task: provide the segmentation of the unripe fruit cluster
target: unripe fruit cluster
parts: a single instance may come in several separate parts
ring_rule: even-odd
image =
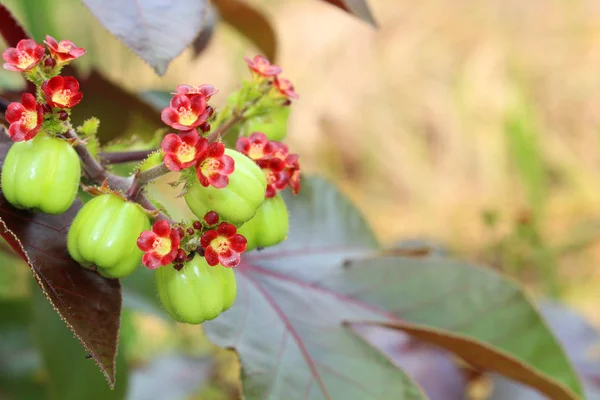
[[[281,70],[262,56],[246,60],[254,78],[232,97],[236,106],[221,116],[207,103],[218,91],[211,85],[192,86],[180,85],[161,115],[162,121],[175,131],[164,135],[160,151],[155,152],[139,166],[129,189],[118,186],[124,192],[111,189],[106,184],[89,190],[95,196],[78,211],[68,231],[67,248],[70,256],[83,267],[111,280],[130,275],[141,263],[155,272],[159,298],[167,312],[177,321],[197,324],[214,318],[232,306],[236,296],[236,283],[233,268],[240,264],[242,252],[274,245],[286,239],[289,224],[287,208],[279,192],[289,186],[296,195],[300,186],[298,156],[289,152],[287,146],[280,142],[286,135],[290,100],[298,97],[289,81],[279,77]],[[49,50],[31,40],[23,41],[3,53],[5,69],[19,72],[37,86],[37,96],[25,93],[19,103],[11,103],[4,116],[10,124],[8,132],[14,142],[5,159],[1,175],[2,191],[8,202],[17,208],[59,215],[69,209],[77,196],[81,178],[81,161],[93,160],[99,168],[103,168],[80,140],[70,122],[71,109],[83,99],[75,77],[59,76],[62,67],[86,52],[69,41],[58,41],[48,36],[45,42]],[[136,203],[145,184],[168,171],[179,173],[178,183],[183,183],[182,195],[197,221],[174,222],[157,210],[147,210]],[[77,130],[96,143],[97,119],[91,119]],[[231,129],[239,135],[234,149],[226,148],[221,136]],[[153,176],[145,181],[141,176]]]

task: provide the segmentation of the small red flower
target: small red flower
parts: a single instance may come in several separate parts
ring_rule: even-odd
[[[146,231],[142,232],[137,241],[138,248],[145,252],[142,261],[145,266],[150,269],[155,269],[173,262],[178,254],[180,241],[181,239],[177,229],[172,229],[167,221],[161,220],[154,224],[151,231]]]
[[[200,243],[205,251],[205,259],[210,266],[215,266],[219,263],[225,267],[234,267],[238,265],[241,259],[240,254],[246,250],[247,244],[246,238],[242,235],[237,233],[236,227],[228,223],[224,222],[220,224],[216,230],[208,230],[201,236]]]
[[[86,54],[86,50],[77,46],[71,41],[67,40],[63,40],[59,42],[51,36],[46,35],[46,39],[44,42],[48,47],[52,56],[59,64],[68,62],[72,60],[80,57]]]
[[[299,95],[295,91],[294,87],[291,82],[287,79],[283,78],[275,78],[275,81],[274,81],[276,89],[284,96],[289,99],[298,99]]]
[[[165,153],[164,162],[168,169],[172,171],[180,171],[185,168],[193,166],[201,156],[208,149],[208,143],[207,139],[200,137],[196,130],[183,132],[179,135],[171,133],[165,136],[161,144],[161,148]]]
[[[282,70],[279,66],[271,64],[269,60],[265,56],[258,55],[251,59],[245,56],[244,60],[248,65],[252,72],[259,76],[266,77],[270,77],[275,76],[282,72]]]
[[[43,107],[37,103],[35,97],[29,93],[24,93],[21,98],[21,103],[15,102],[9,104],[5,114],[5,118],[10,124],[8,132],[12,140],[17,142],[29,140],[36,136],[43,121],[44,115]]]
[[[206,97],[197,95],[177,94],[171,99],[170,106],[162,110],[161,117],[163,122],[175,129],[186,131],[197,127],[201,125],[208,119],[209,115],[206,109]]]
[[[57,76],[43,83],[42,88],[44,95],[49,106],[61,108],[71,108],[76,105],[81,101],[83,95],[79,90],[79,82],[72,76]]]
[[[222,143],[214,142],[209,145],[207,149],[200,158],[196,167],[196,173],[200,183],[205,187],[211,185],[217,188],[223,188],[227,186],[229,182],[229,178],[228,175],[232,174],[235,168],[235,163],[232,157],[225,154],[225,147]]]
[[[203,96],[207,101],[214,95],[219,91],[213,86],[208,84],[204,84],[197,87],[194,87],[189,85],[181,84],[183,85],[178,85],[176,90],[177,92],[176,94],[192,96],[193,95],[199,95]]]
[[[266,157],[272,155],[275,150],[273,144],[274,142],[269,141],[266,135],[261,132],[254,132],[248,137],[240,137],[236,143],[236,149],[255,161]]]
[[[285,189],[288,182],[288,175],[286,174],[285,163],[281,160],[277,158],[270,158],[266,159],[262,159],[257,161],[258,166],[261,168],[266,178],[267,184],[265,197],[268,198],[274,197],[278,191]]]
[[[11,47],[5,50],[2,55],[3,59],[7,62],[3,66],[4,69],[17,72],[29,71],[39,63],[45,54],[45,49],[43,45],[37,44],[34,40],[28,39],[24,39],[19,41],[16,48]]]

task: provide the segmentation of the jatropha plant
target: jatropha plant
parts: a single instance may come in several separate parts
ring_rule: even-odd
[[[243,252],[275,245],[286,239],[288,228],[288,212],[280,191],[289,186],[295,195],[300,189],[300,167],[297,153],[293,155],[281,140],[285,137],[291,101],[298,98],[290,81],[280,76],[282,70],[260,55],[246,61],[253,77],[242,84],[239,90],[231,95],[225,107],[217,112],[208,102],[218,92],[213,86],[205,84],[198,86],[178,85],[169,106],[162,110],[161,119],[171,130],[162,137],[160,148],[143,155],[134,173],[129,178],[113,174],[104,166],[111,160],[99,160],[97,135],[99,120],[92,117],[76,128],[71,121],[71,109],[82,101],[83,96],[76,77],[60,75],[63,67],[86,53],[70,41],[58,41],[47,35],[45,46],[29,39],[20,41],[16,47],[7,49],[3,54],[5,69],[20,73],[37,88],[35,93],[24,93],[20,101],[9,104],[5,116],[10,125],[7,133],[14,142],[5,159],[1,177],[2,190],[7,200],[16,208],[51,214],[63,214],[74,202],[80,187],[93,196],[78,212],[69,229],[67,240],[68,253],[83,267],[90,269],[107,278],[122,278],[130,274],[141,264],[155,272],[158,295],[167,313],[180,322],[199,323],[216,317],[232,305],[236,296],[236,283],[233,270],[240,263]],[[179,174],[173,185],[181,188],[181,195],[198,220],[172,221],[168,209],[159,209],[145,196],[146,185],[171,171]]]

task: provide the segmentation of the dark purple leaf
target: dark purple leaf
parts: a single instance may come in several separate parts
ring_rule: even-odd
[[[23,259],[28,263],[38,284],[54,308],[97,363],[111,386],[115,384],[115,361],[121,309],[121,289],[119,281],[106,279],[93,272],[83,268],[69,257],[66,247],[66,235],[71,222],[81,205],[77,200],[68,211],[58,216],[27,212],[13,208],[0,193],[0,234],[16,252]],[[3,161],[12,142],[0,126],[0,160]]]
[[[221,18],[256,45],[271,61],[275,61],[277,54],[277,36],[272,25],[267,17],[262,13],[248,4],[243,0],[212,0],[216,7]]]
[[[377,22],[376,22],[368,5],[367,0],[322,0],[328,3],[338,7],[357,17],[375,27],[377,26]]]
[[[192,44],[193,53],[195,57],[199,56],[207,47],[210,42],[212,38],[216,22],[217,22],[217,16],[213,4],[208,4],[205,10],[203,21],[202,28],[197,36],[194,40]]]
[[[353,207],[323,180],[305,180],[301,195],[286,199],[291,215],[289,239],[281,245],[261,252],[248,254],[237,269],[238,298],[234,306],[220,317],[204,325],[206,333],[217,343],[238,350],[243,369],[243,386],[248,399],[258,399],[287,397],[337,399],[384,399],[422,396],[411,381],[391,369],[389,361],[381,358],[378,352],[358,341],[345,322],[363,322],[397,324],[405,322],[433,331],[447,338],[460,338],[470,343],[470,351],[486,348],[508,360],[516,360],[525,366],[521,381],[538,384],[537,389],[571,398],[581,391],[579,382],[561,348],[518,286],[493,272],[430,253],[415,253],[416,257],[398,257],[395,252],[378,252],[372,233]],[[493,370],[497,368],[491,361],[483,367]],[[538,376],[537,382],[530,379],[532,375]]]
[[[160,75],[166,71],[168,64],[186,48],[197,36],[203,25],[203,16],[209,0],[81,0],[108,30],[123,42],[136,54],[145,61]]]
[[[15,47],[20,40],[29,38],[24,29],[17,21],[8,9],[4,5],[0,4],[0,34],[4,39],[7,44],[11,47]]]

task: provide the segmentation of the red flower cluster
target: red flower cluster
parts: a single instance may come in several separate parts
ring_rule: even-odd
[[[172,133],[165,136],[161,144],[162,149],[165,153],[164,162],[168,169],[172,171],[178,171],[190,167],[195,166],[196,170],[196,174],[200,183],[205,187],[211,185],[217,188],[223,188],[227,186],[229,182],[229,177],[233,172],[235,168],[235,163],[232,157],[225,154],[225,148],[222,143],[216,142],[209,144],[207,139],[199,136],[196,130],[183,132],[178,135]]]
[[[79,103],[84,95],[79,90],[79,83],[73,76],[56,76],[42,84],[42,89],[47,103],[50,107],[65,108],[71,108]]]
[[[161,144],[162,149],[165,153],[164,163],[170,171],[177,171],[194,166],[199,181],[205,188],[211,185],[217,188],[225,188],[229,182],[229,177],[235,169],[235,163],[232,157],[225,154],[225,146],[218,142],[210,143],[198,133],[197,129],[208,130],[210,126],[207,121],[214,111],[211,106],[207,106],[207,101],[218,91],[213,86],[204,84],[197,87],[186,85],[179,85],[170,103],[170,107],[165,108],[162,112],[161,117],[166,124],[181,131],[178,135],[173,133],[166,135]]]
[[[172,229],[167,221],[161,220],[154,224],[151,231],[146,231],[142,232],[137,241],[138,248],[145,253],[142,259],[143,264],[150,269],[155,269],[173,262],[178,255],[180,242],[181,238],[178,229]]]
[[[248,137],[241,137],[236,141],[236,149],[254,160],[263,171],[267,179],[267,187],[265,196],[268,198],[274,197],[277,191],[284,190],[286,186],[290,186],[294,194],[298,193],[300,189],[300,171],[299,158],[297,154],[290,154],[287,145],[280,142],[273,141],[269,141],[264,133],[259,132],[255,132]]]
[[[280,67],[271,63],[265,56],[257,55],[252,59],[245,57],[244,59],[248,65],[253,75],[258,78],[265,78],[269,79],[273,77],[273,81],[275,89],[274,93],[275,93],[288,99],[298,99],[299,97],[297,93],[296,93],[292,84],[288,79],[280,78],[279,75],[282,71]]]
[[[43,45],[37,43],[31,39],[25,39],[18,42],[16,48],[11,47],[3,52],[2,57],[6,62],[2,67],[8,70],[18,72],[24,72],[29,71],[39,64],[45,55],[45,49]],[[48,47],[52,58],[47,58],[46,61],[53,60],[59,64],[65,64],[84,55],[87,52],[82,48],[77,47],[72,41],[64,40],[59,42],[51,36],[47,36],[44,42]]]
[[[15,102],[9,104],[5,116],[10,125],[8,132],[12,140],[17,142],[29,140],[35,137],[41,126],[44,117],[43,106],[37,103],[35,97],[29,93],[24,93],[21,98],[21,103]]]
[[[215,266],[219,263],[226,267],[234,267],[238,265],[241,259],[240,254],[246,250],[247,244],[246,238],[242,235],[237,233],[237,229],[234,225],[222,222],[216,230],[208,230],[201,236],[200,243],[205,252],[205,259],[210,266]]]
[[[54,60],[59,64],[63,64],[69,62],[86,54],[86,52],[84,49],[77,46],[71,41],[67,40],[63,40],[59,42],[51,36],[47,35],[44,42],[48,47],[51,55]]]
[[[3,68],[10,71],[21,72],[29,71],[39,63],[45,54],[45,49],[43,45],[38,44],[33,40],[29,39],[25,39],[18,42],[16,48],[9,48],[4,51],[2,55],[3,59],[7,62],[3,66]]]
[[[179,85],[176,93],[171,100],[170,106],[164,109],[161,114],[161,118],[164,123],[175,129],[186,131],[202,126],[212,114],[212,107],[206,105],[209,98],[217,92],[215,88],[210,85],[202,85],[197,88],[194,88],[188,85]]]

